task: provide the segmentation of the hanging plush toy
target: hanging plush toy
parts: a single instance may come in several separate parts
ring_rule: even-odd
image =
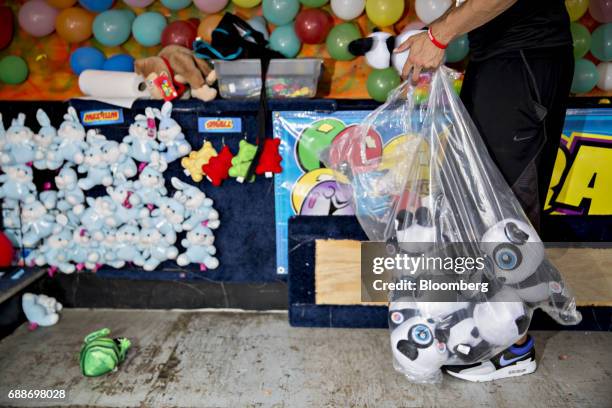
[[[0,231],[0,268],[6,268],[11,266],[14,258],[15,258],[15,251],[13,245],[9,239],[4,233]]]
[[[202,170],[208,180],[215,186],[220,186],[223,180],[229,178],[229,170],[232,165],[233,154],[226,144],[221,150],[217,156],[211,158],[209,162],[202,166]]]
[[[127,352],[132,343],[126,338],[109,338],[110,331],[107,327],[89,334],[85,337],[83,345],[80,352],[80,367],[83,375],[90,377],[100,376],[115,370],[119,364],[125,360]]]
[[[190,152],[188,156],[181,159],[181,164],[185,170],[185,174],[190,176],[194,182],[198,182],[202,181],[204,174],[202,168],[203,165],[209,163],[210,159],[217,156],[217,152],[209,141],[206,141],[200,150]]]
[[[236,182],[242,183],[244,182],[252,162],[257,154],[257,147],[243,139],[239,144],[239,150],[236,156],[231,161],[232,166],[229,170],[229,176],[236,178]],[[246,181],[252,182],[256,179],[254,174]]]
[[[273,174],[282,172],[282,168],[280,164],[282,158],[279,153],[279,149],[280,139],[276,138],[272,139],[265,139],[263,149],[256,167],[255,172],[258,176],[264,174],[266,178],[271,178]]]

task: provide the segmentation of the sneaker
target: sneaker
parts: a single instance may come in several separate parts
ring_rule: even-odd
[[[491,381],[505,378],[521,376],[532,373],[536,370],[537,365],[535,357],[534,340],[530,335],[527,340],[522,346],[514,345],[498,354],[491,359],[486,361],[468,365],[443,366],[443,370],[450,375],[467,381],[480,382]]]

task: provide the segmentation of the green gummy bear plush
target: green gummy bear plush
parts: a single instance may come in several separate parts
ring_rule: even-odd
[[[232,166],[229,170],[229,175],[237,179],[238,182],[243,182],[247,175],[250,166],[257,152],[257,146],[250,143],[243,139],[239,144],[239,152],[232,158],[231,162]],[[252,182],[256,179],[254,174],[245,181]]]
[[[127,352],[132,343],[126,338],[119,338],[115,339],[108,337],[110,330],[106,328],[91,333],[85,337],[83,345],[80,352],[80,367],[83,375],[90,377],[95,377],[103,375],[116,369],[119,364],[125,360]]]

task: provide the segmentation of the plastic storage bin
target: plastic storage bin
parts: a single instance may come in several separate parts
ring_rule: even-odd
[[[321,72],[322,59],[273,59],[270,63],[266,79],[267,96],[271,98],[312,98],[316,95],[318,83]],[[214,64],[217,75],[220,95],[226,99],[252,99],[259,98],[261,89],[261,64],[259,59],[243,59],[233,61],[215,60]]]

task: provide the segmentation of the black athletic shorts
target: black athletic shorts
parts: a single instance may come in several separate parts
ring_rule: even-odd
[[[565,118],[566,108],[574,71],[574,60],[571,46],[556,48],[515,51],[468,64],[461,92],[461,97],[493,159],[509,184],[535,227],[539,228],[540,212],[544,204]]]

